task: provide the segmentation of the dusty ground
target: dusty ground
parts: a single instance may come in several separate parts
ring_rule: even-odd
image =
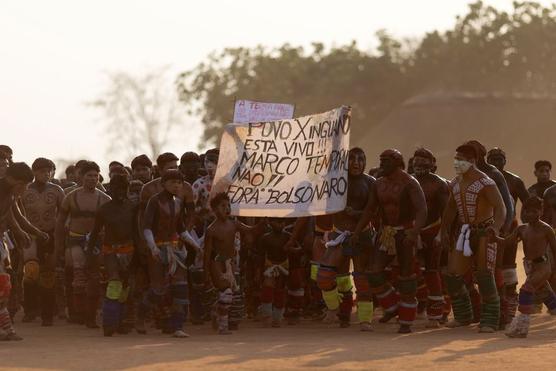
[[[207,326],[188,328],[192,338],[181,340],[154,333],[144,336],[133,334],[104,339],[97,330],[89,330],[73,325],[60,324],[50,328],[42,328],[37,324],[17,324],[18,331],[26,339],[21,342],[0,342],[0,370],[24,369],[43,370],[108,370],[123,369],[146,370],[168,370],[190,368],[219,369],[285,369],[308,368],[361,369],[371,370],[382,369],[424,369],[428,368],[444,370],[475,369],[520,369],[553,370],[556,359],[556,318],[543,314],[534,319],[531,332],[528,339],[508,339],[501,333],[490,335],[477,333],[476,328],[425,330],[422,323],[416,326],[416,333],[398,336],[395,324],[377,325],[374,333],[360,333],[356,325],[348,329],[327,328],[323,325],[309,322],[303,323],[297,328],[261,329],[255,322],[246,323],[240,331],[230,336],[215,336]]]
[[[360,333],[357,324],[348,329],[328,328],[324,325],[307,321],[295,328],[262,329],[258,323],[245,321],[240,331],[230,336],[215,336],[207,325],[200,327],[188,326],[187,330],[192,336],[188,339],[174,339],[151,331],[148,335],[131,334],[112,338],[103,338],[99,330],[89,330],[79,326],[57,323],[52,328],[41,328],[38,322],[29,324],[16,323],[17,330],[26,339],[21,342],[0,342],[0,370],[24,369],[35,370],[110,370],[123,369],[146,370],[168,370],[189,368],[220,369],[279,369],[318,368],[378,370],[383,369],[429,369],[448,370],[473,369],[478,370],[499,369],[554,370],[556,361],[556,318],[542,313],[534,317],[529,337],[525,339],[508,339],[502,333],[490,334],[478,334],[476,327],[453,329],[426,330],[422,320],[417,323],[413,334],[397,335],[397,324],[376,324],[374,333]]]

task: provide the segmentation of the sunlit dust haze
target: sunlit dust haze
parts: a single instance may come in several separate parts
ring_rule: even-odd
[[[137,75],[152,68],[168,67],[169,87],[178,73],[192,68],[202,61],[210,52],[228,47],[277,46],[287,43],[306,46],[313,42],[321,42],[328,46],[345,44],[355,40],[361,49],[369,50],[376,47],[375,31],[385,29],[396,37],[418,37],[434,29],[442,30],[454,25],[457,14],[465,14],[469,1],[447,0],[297,1],[286,0],[277,2],[248,0],[226,1],[92,1],[18,1],[0,2],[0,110],[1,144],[9,144],[15,151],[15,159],[29,162],[39,156],[60,160],[94,159],[105,167],[109,160],[100,113],[87,104],[96,99],[107,86],[106,72],[123,71]],[[172,151],[179,155],[188,150],[196,150],[205,147],[198,142],[202,131],[200,119],[184,115],[182,127],[165,150]],[[484,1],[500,9],[511,9],[513,2],[504,0]],[[258,97],[240,97],[252,100]]]

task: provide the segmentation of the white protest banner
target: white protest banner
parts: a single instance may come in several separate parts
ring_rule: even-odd
[[[291,104],[271,103],[260,102],[245,100],[235,100],[234,110],[233,123],[249,123],[287,119],[292,119],[294,114],[295,106]]]
[[[211,192],[211,197],[221,192],[226,192],[230,198],[232,215],[241,216],[296,217],[330,214],[345,209],[348,185],[347,178],[351,108],[344,106],[327,112],[288,120],[242,124],[235,123],[226,125],[221,141],[219,161]]]

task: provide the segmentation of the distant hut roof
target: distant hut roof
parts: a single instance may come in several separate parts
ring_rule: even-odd
[[[543,158],[556,160],[556,97],[544,95],[470,92],[436,92],[415,96],[405,101],[377,126],[370,130],[366,136],[359,140],[352,138],[353,145],[359,145],[367,151],[369,166],[376,164],[378,155],[384,148],[397,147],[408,159],[417,147],[425,146],[434,151],[439,161],[439,172],[450,178],[453,174],[451,158],[456,147],[463,142],[470,139],[478,139],[488,148],[498,146],[505,149],[508,156],[508,168],[516,172],[526,175],[527,180],[531,181],[532,164],[538,159]]]

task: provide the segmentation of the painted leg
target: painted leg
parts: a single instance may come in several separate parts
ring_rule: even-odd
[[[465,326],[469,325],[473,319],[473,310],[467,288],[462,277],[455,275],[446,275],[445,277],[446,289],[450,296],[454,316],[454,320],[448,323],[447,326],[451,328]]]
[[[481,308],[481,318],[479,326],[481,332],[486,332],[490,333],[495,331],[499,328],[500,318],[500,297],[499,297],[494,275],[488,271],[480,271],[476,273],[476,277],[480,292],[482,301]]]
[[[286,290],[283,288],[274,288],[273,302],[272,311],[272,327],[278,328],[281,327],[281,323],[283,319],[284,312],[286,301]]]
[[[47,327],[53,325],[53,319],[56,312],[56,293],[55,289],[56,279],[56,273],[53,271],[45,271],[44,269],[40,272],[39,279],[39,288],[42,326]]]
[[[102,324],[104,336],[111,337],[118,327],[121,319],[122,306],[119,301],[122,291],[122,282],[118,280],[110,280],[107,285],[105,297],[103,301],[102,312],[102,317],[103,321]]]
[[[400,276],[399,286],[400,300],[398,311],[398,315],[400,326],[399,333],[408,333],[412,332],[410,327],[416,319],[417,309],[418,304],[416,296],[417,286],[417,282],[415,277],[404,277]]]
[[[216,327],[219,335],[228,335],[232,333],[229,329],[229,310],[231,305],[233,301],[233,293],[231,288],[227,288],[227,289],[220,291],[216,309],[216,313],[217,317],[215,318],[216,322]]]
[[[340,299],[336,282],[337,270],[333,267],[322,265],[320,265],[318,270],[317,283],[319,288],[322,292],[323,299],[328,310],[325,322],[332,323],[337,319],[338,309],[340,305]]]
[[[349,327],[350,323],[351,314],[353,306],[353,297],[351,276],[348,272],[344,274],[338,274],[336,278],[337,289],[341,299],[339,306],[339,312],[338,316],[340,320],[340,327],[344,328]]]
[[[506,330],[506,335],[511,338],[522,338],[527,337],[529,327],[530,323],[530,315],[534,312],[535,308],[535,295],[533,291],[529,290],[533,288],[528,288],[526,284],[520,289],[519,296],[519,301],[518,310],[519,314],[513,319],[511,323]]]
[[[368,276],[369,285],[371,293],[375,295],[378,300],[379,304],[382,308],[384,313],[383,317],[378,322],[385,323],[397,316],[398,312],[400,298],[398,293],[394,289],[386,280],[384,272],[379,273],[370,273]]]
[[[517,286],[518,282],[517,277],[517,272],[515,268],[509,268],[503,270],[504,282],[504,295],[501,299],[504,301],[505,315],[506,324],[511,323],[516,314],[518,303],[518,299]]]
[[[357,311],[358,319],[360,323],[360,330],[367,332],[372,331],[371,325],[373,314],[373,303],[371,299],[371,293],[367,276],[361,272],[353,272],[353,278],[355,285],[356,289],[357,305]]]
[[[173,332],[173,337],[180,338],[186,338],[190,336],[183,329],[184,326],[186,313],[189,305],[189,295],[187,282],[181,281],[183,282],[176,282],[170,286],[170,291],[172,298],[172,309],[170,321],[170,325]]]

